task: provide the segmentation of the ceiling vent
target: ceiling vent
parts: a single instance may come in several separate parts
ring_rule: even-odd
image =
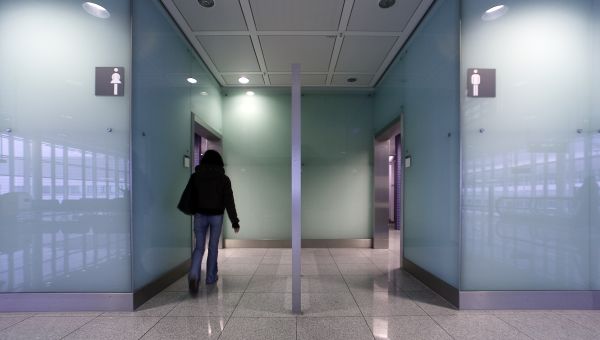
[[[198,2],[202,7],[209,8],[214,6],[214,0],[198,0]],[[394,1],[396,0],[391,0]]]
[[[385,9],[391,7],[395,4],[395,0],[379,0],[379,4],[378,2],[380,8],[384,8]]]

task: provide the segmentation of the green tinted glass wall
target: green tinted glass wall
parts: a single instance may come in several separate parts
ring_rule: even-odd
[[[80,1],[49,1],[0,0],[0,135],[0,292],[131,292],[129,190],[129,145],[131,89],[130,1],[106,0],[102,5],[111,13],[109,18],[95,17],[85,12]],[[96,67],[125,67],[120,78],[124,96],[95,96],[95,71]]]
[[[436,2],[388,71],[378,87],[375,97],[375,118],[376,128],[380,129],[403,113],[404,155],[412,158],[411,167],[404,170],[404,257],[455,287],[459,285],[459,164],[459,94],[458,79],[459,57],[459,5],[457,0],[447,0]]]
[[[132,132],[133,153],[133,264],[134,290],[141,288],[190,258],[191,249],[191,219],[177,210],[176,205],[191,173],[191,168],[184,167],[183,161],[184,155],[191,156],[191,111],[195,113],[213,129],[219,132],[221,127],[221,102],[219,88],[206,69],[194,56],[189,47],[158,1],[136,0],[134,4],[133,40],[134,52],[134,94]],[[185,80],[193,76],[198,82],[192,85]]]
[[[580,290],[599,289],[598,193],[600,186],[600,113],[598,104],[599,30],[600,1],[590,0],[562,1],[504,1],[505,9],[486,14],[496,1],[462,1],[462,51],[461,86],[466,91],[468,68],[496,68],[496,98],[463,97],[462,113],[463,149],[463,253],[462,290]]]
[[[302,238],[309,239],[371,238],[370,210],[371,190],[372,117],[370,116],[372,99],[363,94],[355,95],[319,95],[307,94],[302,97],[302,179],[303,225]],[[223,133],[226,170],[232,181],[237,208],[241,222],[241,232],[234,235],[230,227],[225,228],[225,238],[287,240],[291,238],[291,217],[290,120],[291,104],[289,95],[256,90],[256,96],[247,96],[241,92],[233,92],[224,98]]]

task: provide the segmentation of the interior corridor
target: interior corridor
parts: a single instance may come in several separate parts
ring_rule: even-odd
[[[600,311],[459,311],[400,268],[399,247],[388,250],[362,249],[302,249],[302,315],[294,316],[291,312],[291,249],[221,249],[219,257],[219,282],[211,287],[202,286],[198,295],[194,297],[187,292],[187,280],[183,277],[134,312],[10,313],[0,314],[0,339],[287,339],[545,339],[600,339]],[[390,245],[399,245],[399,231],[390,231]]]

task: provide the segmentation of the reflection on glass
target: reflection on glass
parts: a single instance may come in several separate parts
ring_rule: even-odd
[[[110,272],[111,263],[127,261],[129,250],[129,230],[123,228],[123,221],[128,221],[129,179],[129,164],[127,155],[119,155],[103,150],[89,150],[56,142],[28,139],[12,134],[1,134],[0,142],[0,292],[37,291],[77,291],[94,289],[94,284],[80,285],[84,280],[95,281],[93,273]],[[93,275],[83,277],[81,273],[86,271]]]

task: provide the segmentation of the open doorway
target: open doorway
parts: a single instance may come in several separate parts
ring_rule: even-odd
[[[398,253],[402,257],[403,201],[403,181],[404,159],[402,152],[402,119],[398,119],[376,134],[374,142],[374,201],[373,248],[380,249],[388,249]]]

